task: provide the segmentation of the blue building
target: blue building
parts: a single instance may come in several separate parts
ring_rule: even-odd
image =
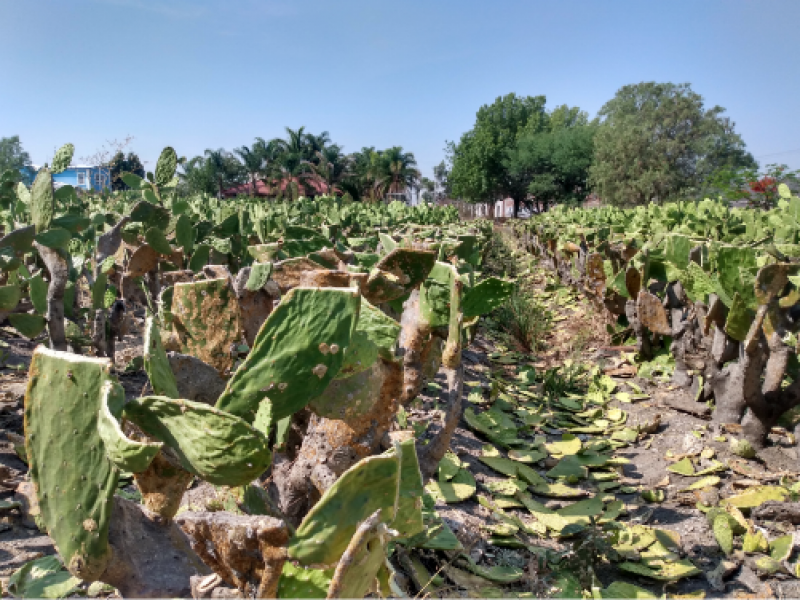
[[[54,187],[57,189],[65,185],[70,185],[77,189],[101,191],[106,188],[111,188],[110,168],[103,166],[79,165],[70,165],[65,171],[53,175]],[[23,170],[26,170],[25,176],[32,182],[41,167],[37,165],[31,165]]]

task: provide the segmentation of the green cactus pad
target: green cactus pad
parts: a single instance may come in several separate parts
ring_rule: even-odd
[[[69,231],[65,229],[57,227],[52,227],[51,223],[51,227],[46,231],[37,234],[35,237],[36,242],[49,248],[66,250],[72,237]]]
[[[179,398],[176,380],[161,342],[161,334],[155,318],[151,315],[146,318],[144,337],[144,347],[143,351],[144,367],[155,394],[175,399]]]
[[[10,311],[14,309],[21,298],[22,292],[21,288],[17,284],[11,285],[0,286],[0,310],[6,311]]]
[[[104,443],[107,456],[112,463],[125,472],[138,473],[146,470],[163,445],[162,443],[140,442],[128,438],[123,432],[119,422],[125,401],[124,389],[118,384],[107,380],[103,386],[101,394],[101,404],[98,417],[98,432]]]
[[[431,251],[421,250],[413,250],[405,248],[396,248],[378,261],[376,268],[393,274],[401,278],[401,282],[407,292],[420,286],[429,275],[435,263],[436,253]]]
[[[95,580],[104,572],[110,553],[107,539],[112,503],[111,499],[117,487],[118,471],[108,459],[98,428],[102,386],[108,381],[111,364],[108,359],[96,359],[48,349],[40,345],[34,352],[25,400],[26,449],[43,521],[71,573],[87,581]]]
[[[364,598],[373,586],[378,572],[384,563],[386,555],[386,546],[389,540],[390,536],[381,522],[381,512],[377,512],[359,527],[345,554],[337,566],[331,586],[328,593],[329,598]]]
[[[41,275],[37,275],[29,280],[29,296],[36,312],[43,314],[47,311],[47,301],[48,283],[44,281]]]
[[[183,248],[184,252],[187,256],[192,252],[195,233],[194,227],[191,219],[186,215],[180,215],[176,223],[175,233],[177,243]]]
[[[325,598],[334,573],[334,569],[324,570],[320,569],[304,568],[287,561],[283,567],[278,587],[277,598]]]
[[[66,143],[59,148],[54,157],[52,163],[52,169],[53,173],[60,173],[68,168],[72,160],[74,153],[74,145],[70,143]]]
[[[431,271],[430,275],[421,288],[420,297],[420,308],[422,316],[432,327],[444,326],[449,324],[450,320],[451,288],[458,274],[452,265],[438,261]]]
[[[158,186],[166,186],[173,180],[177,166],[178,160],[176,152],[173,148],[168,146],[163,149],[157,162],[155,173],[155,181]]]
[[[256,262],[251,267],[251,271],[245,286],[248,291],[254,292],[263,288],[268,281],[272,271],[273,266],[271,262],[263,263]]]
[[[294,288],[288,292],[280,304],[269,316],[262,326],[246,360],[237,370],[217,403],[217,407],[252,422],[262,398],[269,396],[273,410],[273,421],[277,421],[301,409],[322,393],[341,368],[344,358],[344,350],[350,343],[358,317],[360,297],[357,291],[349,288]]]
[[[54,198],[52,173],[46,168],[42,168],[38,173],[31,189],[31,204],[30,208],[32,221],[37,234],[46,231],[50,226],[53,219],[54,209]]]
[[[424,488],[414,439],[409,439],[399,444],[401,462],[400,467],[400,490],[396,516],[389,526],[398,532],[401,538],[409,538],[424,531],[422,511]],[[394,453],[395,449],[391,449],[388,453]]]
[[[0,248],[12,248],[14,252],[21,255],[30,251],[34,240],[36,231],[34,226],[29,226],[12,231],[0,239]]]
[[[16,330],[27,338],[31,339],[39,335],[44,329],[47,323],[43,316],[23,313],[13,313],[8,315],[8,319],[10,323]]]
[[[356,330],[351,338],[350,343],[345,350],[344,361],[335,379],[342,379],[351,377],[370,368],[374,364],[378,357],[378,348],[363,331]]]
[[[160,254],[167,256],[172,254],[173,250],[166,238],[163,230],[157,227],[150,227],[145,233],[145,240],[147,244]]]
[[[365,458],[343,473],[305,517],[290,542],[288,548],[289,556],[305,565],[331,565],[336,563],[344,552],[360,523],[380,508],[387,521],[392,519],[397,498],[400,461],[396,455],[379,455]]]
[[[514,284],[494,277],[490,277],[482,281],[472,288],[466,291],[462,302],[462,306],[465,319],[487,314],[506,300],[511,294],[513,290]]]
[[[186,470],[215,485],[235,486],[248,484],[262,474],[270,464],[271,456],[267,439],[256,429],[238,417],[201,403],[155,396],[149,396],[130,401],[125,405],[124,416],[133,422],[150,435],[161,440],[175,451]]]
[[[169,227],[172,215],[167,209],[144,200],[137,203],[133,208],[130,215],[131,222],[136,223],[142,223],[144,226],[144,230],[154,227],[165,230]]]
[[[383,311],[369,303],[366,299],[362,298],[357,327],[357,331],[364,332],[377,347],[380,356],[386,360],[391,360],[394,355],[394,350],[401,330],[400,325],[396,320],[387,315]]]
[[[369,412],[380,398],[380,390],[385,378],[383,362],[376,359],[369,368],[349,377],[343,378],[337,377],[330,383],[322,394],[309,403],[309,407],[317,416],[328,418],[349,421],[359,418]]]

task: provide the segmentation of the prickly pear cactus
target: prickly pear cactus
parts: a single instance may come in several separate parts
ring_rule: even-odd
[[[241,339],[241,325],[237,298],[228,278],[220,278],[188,283],[177,283],[174,287],[172,305],[173,327],[181,343],[181,352],[192,355],[215,367],[222,374],[234,364],[230,348]]]
[[[111,499],[117,487],[118,470],[107,458],[105,446],[98,431],[98,422],[103,386],[109,379],[111,364],[109,360],[84,357],[39,346],[34,352],[25,399],[25,423],[26,445],[31,477],[36,488],[42,518],[68,569],[74,575],[88,581],[95,580],[102,575],[109,559],[108,530],[112,504]]]
[[[231,379],[216,406],[249,422],[253,421],[261,401],[267,396],[272,401],[274,422],[301,409],[323,392],[342,366],[345,348],[349,346],[358,318],[360,298],[357,290],[334,288],[317,289],[307,288],[293,288],[264,323],[247,358]]]
[[[389,454],[365,458],[345,472],[328,490],[306,516],[289,543],[288,549],[290,557],[306,565],[331,565],[336,563],[345,551],[361,523],[376,511],[381,510],[385,520],[393,519],[399,486],[400,460],[398,456]]]
[[[248,484],[262,474],[270,464],[271,458],[268,442],[262,433],[238,417],[201,403],[155,396],[149,396],[130,401],[125,406],[123,415],[138,426],[146,433],[162,441],[176,452],[184,469],[215,485],[235,486]]]
[[[155,318],[151,315],[146,318],[144,337],[144,351],[143,356],[145,369],[155,394],[175,399],[180,398],[175,377],[171,369],[168,358],[161,343],[161,334]]]

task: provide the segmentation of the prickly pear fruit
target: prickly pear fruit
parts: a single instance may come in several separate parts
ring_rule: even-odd
[[[29,373],[29,381],[25,399],[25,419],[26,447],[32,479],[36,487],[42,518],[68,569],[74,575],[88,581],[96,580],[104,571],[109,559],[108,530],[112,504],[111,499],[117,487],[118,470],[107,458],[106,450],[98,429],[98,419],[103,386],[110,377],[111,362],[106,359],[98,359],[52,350],[39,346],[34,353]]]
[[[264,323],[246,360],[237,370],[217,403],[216,407],[252,422],[262,399],[268,396],[272,404],[274,422],[284,418],[301,409],[323,392],[342,366],[344,358],[344,350],[350,343],[357,321],[361,297],[357,290],[336,288],[313,289],[307,288],[293,288]]]
[[[124,416],[138,426],[146,433],[162,441],[176,452],[183,467],[188,471],[215,485],[237,486],[249,483],[263,473],[269,465],[271,456],[267,439],[256,429],[236,416],[201,403],[155,396],[149,396],[130,401],[125,405]]]
[[[178,335],[183,353],[192,355],[215,367],[221,374],[232,366],[231,346],[241,339],[241,327],[238,303],[235,293],[227,277],[189,283],[177,283],[174,287],[172,305],[173,327]]]
[[[332,565],[340,559],[361,522],[380,509],[386,520],[392,520],[397,497],[401,461],[397,455],[380,455],[365,458],[343,473],[305,517],[289,543],[289,556],[305,565]]]
[[[180,398],[177,386],[176,379],[171,369],[169,361],[161,341],[161,333],[154,317],[150,315],[146,320],[144,336],[144,350],[143,355],[145,372],[146,371],[155,395],[164,396],[175,399]]]
[[[121,416],[125,400],[124,390],[119,384],[107,380],[103,385],[101,393],[101,403],[98,418],[98,431],[104,443],[107,456],[111,462],[123,471],[136,473],[145,471],[163,445],[162,443],[140,442],[128,438],[122,430],[119,420]]]

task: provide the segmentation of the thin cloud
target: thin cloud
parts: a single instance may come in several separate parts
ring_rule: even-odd
[[[97,3],[111,5],[159,14],[164,16],[183,19],[188,18],[196,19],[210,14],[208,8],[203,6],[198,6],[198,2],[185,2],[173,0],[169,2],[165,2],[157,0],[93,0]]]

